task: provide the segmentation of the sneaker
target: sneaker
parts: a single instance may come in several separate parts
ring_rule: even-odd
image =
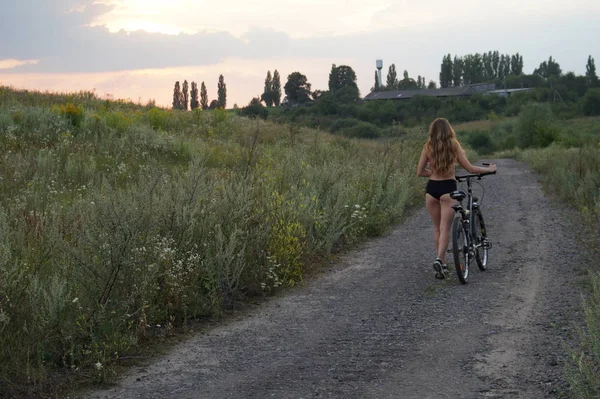
[[[447,264],[442,263],[442,272],[444,276],[444,278],[448,278],[449,276],[449,270]]]
[[[444,273],[442,268],[443,266],[442,262],[440,258],[437,258],[433,264],[433,267],[436,273],[435,272],[435,277],[438,279],[444,279],[445,277]]]

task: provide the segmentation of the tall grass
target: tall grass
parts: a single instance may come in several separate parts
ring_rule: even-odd
[[[559,145],[553,145],[545,149],[527,150],[519,152],[519,157],[540,173],[545,184],[552,189],[553,193],[578,210],[589,224],[590,234],[595,238],[592,243],[598,253],[598,240],[600,217],[600,146],[588,146],[577,148],[565,148]],[[591,265],[589,277],[590,291],[585,293],[583,303],[585,326],[580,330],[577,346],[571,349],[571,361],[567,366],[567,375],[574,398],[589,399],[600,397],[600,271],[597,265]]]
[[[317,131],[294,128],[236,117],[223,112],[172,112],[156,108],[124,107],[96,102],[94,98],[15,93],[3,88],[0,95],[11,99],[10,106],[0,107],[0,316],[0,394],[42,391],[53,373],[66,370],[100,380],[109,378],[117,361],[156,333],[183,325],[192,318],[215,315],[249,296],[266,295],[281,286],[293,286],[302,280],[310,263],[344,245],[378,234],[401,217],[409,205],[422,194],[414,169],[419,153],[417,145],[406,142],[364,142],[328,135]]]

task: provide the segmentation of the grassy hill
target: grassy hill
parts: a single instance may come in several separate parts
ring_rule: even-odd
[[[31,395],[46,389],[58,372],[103,381],[112,375],[112,365],[157,334],[164,334],[194,318],[216,315],[247,297],[267,295],[280,287],[299,283],[315,262],[343,246],[382,232],[403,215],[407,207],[422,196],[421,183],[414,175],[420,143],[357,141],[307,129],[242,118],[224,111],[175,112],[155,107],[99,100],[92,93],[60,94],[26,92],[0,88],[0,332],[0,395],[20,393]]]

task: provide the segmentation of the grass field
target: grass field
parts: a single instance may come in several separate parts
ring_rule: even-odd
[[[114,365],[156,334],[164,334],[194,318],[216,315],[247,297],[267,295],[282,286],[292,286],[301,282],[311,264],[344,246],[378,234],[400,219],[416,198],[421,199],[421,183],[414,174],[420,143],[359,141],[336,137],[317,131],[241,118],[222,110],[177,112],[129,103],[100,101],[88,93],[58,95],[15,91],[3,87],[0,91],[0,190],[0,390],[0,394],[46,391],[57,373],[68,373],[97,381],[111,378]]]

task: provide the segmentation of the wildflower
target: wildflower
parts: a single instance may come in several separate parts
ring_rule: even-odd
[[[79,300],[77,296],[76,299],[75,297],[72,301],[72,303],[76,304],[74,303],[78,303]]]
[[[98,361],[95,365],[95,366],[97,370],[101,370],[103,367],[102,363]]]

